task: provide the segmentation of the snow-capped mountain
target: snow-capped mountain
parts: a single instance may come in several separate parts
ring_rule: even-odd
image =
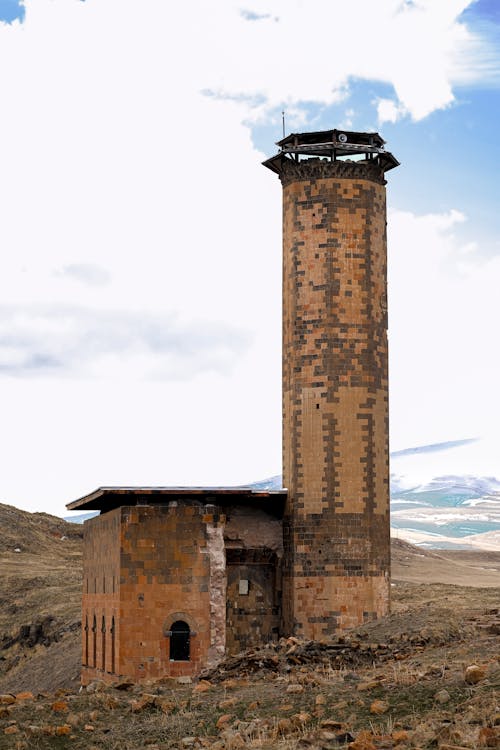
[[[391,524],[395,534],[415,543],[431,547],[481,547],[485,549],[500,549],[500,482],[495,471],[496,467],[500,477],[500,460],[497,465],[496,449],[483,440],[467,439],[440,443],[397,451],[391,454]]]
[[[500,455],[497,462],[496,445],[477,439],[466,439],[430,444],[391,452],[391,523],[393,535],[423,546],[438,548],[449,547],[467,548],[476,547],[493,550],[500,550],[500,479]],[[280,474],[246,485],[258,490],[277,490],[282,488],[282,478]],[[82,514],[66,519],[80,523],[93,514]]]

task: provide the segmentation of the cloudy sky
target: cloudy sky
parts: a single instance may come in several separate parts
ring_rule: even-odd
[[[261,165],[281,136],[281,112],[285,109],[287,131],[335,128],[379,131],[403,166],[388,174],[392,449],[480,438],[482,470],[500,477],[499,318],[500,267],[498,166],[499,162],[500,12],[497,0],[231,0],[204,1],[123,0],[0,0],[0,501],[31,510],[64,513],[64,504],[102,485],[201,485],[246,483],[281,472],[280,338],[281,192],[279,180]]]

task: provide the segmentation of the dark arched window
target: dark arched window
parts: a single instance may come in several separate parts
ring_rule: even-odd
[[[180,620],[172,623],[170,634],[170,661],[190,661],[190,628],[186,622]]]
[[[101,631],[102,635],[102,663],[101,667],[104,672],[106,668],[106,628],[105,617],[103,614],[102,619]]]
[[[86,615],[85,620],[85,625],[84,629],[85,635],[84,661],[84,665],[88,667],[89,659],[89,634],[88,615]]]
[[[113,615],[111,623],[111,672],[115,674],[115,619]]]
[[[95,668],[97,665],[97,626],[96,617],[94,614],[93,619],[92,631],[93,633],[93,657],[92,666]]]

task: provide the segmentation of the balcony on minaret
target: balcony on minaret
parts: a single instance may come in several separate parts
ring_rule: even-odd
[[[278,154],[264,161],[263,165],[280,175],[286,162],[291,160],[297,163],[306,159],[316,158],[332,161],[343,160],[361,162],[374,162],[384,173],[400,165],[398,161],[390,152],[385,150],[385,140],[377,133],[371,133],[347,131],[334,129],[330,130],[304,133],[292,133],[276,143],[279,148]]]

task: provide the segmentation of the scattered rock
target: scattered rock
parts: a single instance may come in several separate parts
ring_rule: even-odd
[[[481,747],[500,748],[500,727],[483,727],[479,733],[478,742]]]
[[[173,712],[178,705],[172,700],[158,695],[155,699],[155,705],[164,713],[169,714]]]
[[[287,718],[282,718],[278,720],[277,727],[277,734],[286,734],[292,731],[293,726],[291,719]]]
[[[137,713],[153,707],[157,705],[157,696],[149,694],[143,694],[138,700],[134,700],[130,701],[130,705],[132,712]]]
[[[374,739],[372,733],[368,731],[360,731],[353,742],[348,745],[349,750],[375,750],[375,746],[373,740]]]
[[[65,736],[71,734],[72,729],[70,725],[66,724],[58,726],[57,726],[55,730],[55,735],[58,736]]]
[[[373,714],[378,715],[386,713],[389,709],[389,705],[388,702],[381,700],[376,700],[371,703],[370,708],[370,713]]]
[[[476,684],[483,680],[486,677],[487,671],[486,667],[482,667],[474,664],[467,667],[465,671],[465,682],[468,684]]]
[[[208,681],[202,679],[197,683],[193,689],[193,692],[201,693],[209,690],[212,688],[212,684]]]
[[[225,699],[219,702],[218,707],[219,709],[223,710],[229,708],[233,706],[238,702],[236,698],[232,696],[232,698]]]
[[[127,691],[131,689],[134,685],[133,681],[128,680],[124,680],[113,684],[112,687],[117,690],[123,691]]]
[[[219,718],[216,723],[216,727],[220,730],[221,729],[233,718],[233,714],[224,714],[219,717]]]
[[[239,748],[244,748],[246,745],[245,741],[239,732],[235,732],[228,731],[224,736],[225,745],[228,750],[239,750]]]
[[[311,715],[305,712],[294,714],[291,718],[292,723],[297,727],[301,727],[310,721]]]
[[[325,719],[320,722],[320,726],[327,729],[334,730],[339,730],[343,728],[343,723],[332,719]]]
[[[391,736],[395,743],[397,744],[408,741],[409,737],[408,731],[404,730],[396,730],[392,732]]]
[[[32,692],[26,691],[25,692],[21,692],[16,694],[16,701],[19,702],[30,700],[34,700],[34,696]]]
[[[375,688],[380,687],[380,682],[377,680],[369,680],[371,681],[363,682],[359,682],[355,688],[359,691],[364,691],[371,690]]]
[[[500,621],[496,621],[492,623],[486,628],[486,629],[488,633],[495,635],[500,635]]]
[[[440,689],[434,696],[434,700],[439,703],[443,704],[447,703],[450,699],[451,697],[449,693],[446,689]]]
[[[304,686],[299,684],[293,683],[287,686],[286,693],[289,694],[299,694],[304,692]]]
[[[102,692],[108,689],[107,684],[101,680],[96,680],[89,683],[86,687],[86,693],[93,693]]]

